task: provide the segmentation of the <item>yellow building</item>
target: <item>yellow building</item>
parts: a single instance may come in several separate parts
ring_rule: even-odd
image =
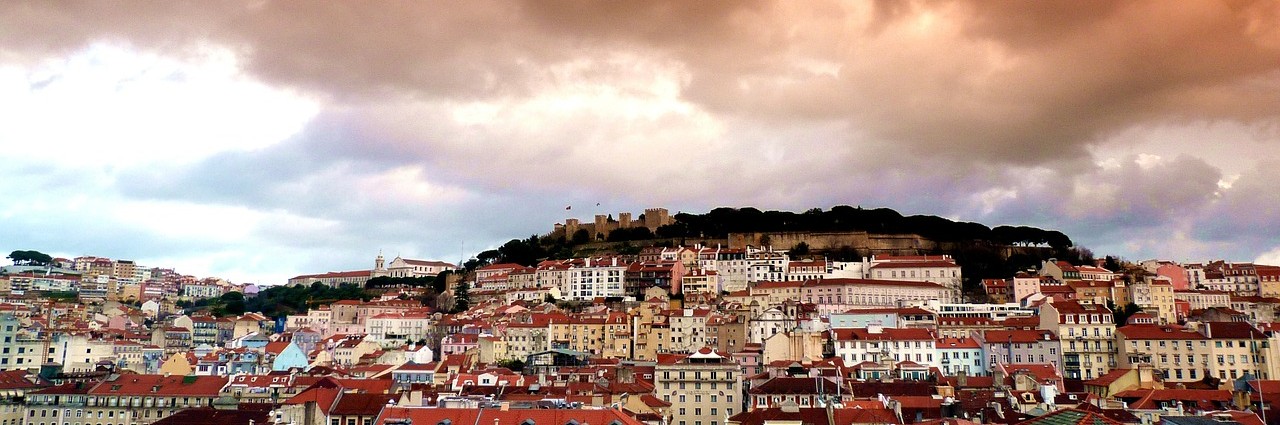
[[[1175,296],[1172,284],[1165,278],[1147,278],[1141,282],[1130,285],[1129,290],[1129,295],[1132,303],[1137,305],[1145,311],[1154,315],[1163,323],[1177,323],[1177,315],[1175,307]]]
[[[1074,300],[1066,300],[1040,306],[1040,329],[1052,331],[1058,336],[1062,344],[1063,373],[1065,378],[1074,379],[1091,379],[1104,375],[1116,366],[1116,349],[1114,339],[1115,326],[1111,310],[1100,304],[1084,303]]]
[[[512,358],[508,352],[506,341],[499,337],[487,336],[482,336],[478,338],[478,353],[479,361],[485,363],[494,363],[498,361]]]
[[[1266,355],[1272,345],[1264,334],[1247,323],[1239,322],[1214,322],[1185,327],[1174,325],[1129,325],[1117,329],[1119,349],[1119,367],[1128,369],[1144,364],[1149,364],[1162,373],[1166,382],[1189,382],[1204,379],[1206,371],[1209,375],[1226,381],[1236,379],[1248,372],[1265,380],[1275,375],[1268,363],[1273,358]]]
[[[762,364],[767,364],[779,360],[791,360],[805,362],[815,362],[824,359],[823,348],[826,341],[821,332],[785,331],[771,336],[764,339],[763,346]]]
[[[119,300],[127,302],[141,300],[142,294],[142,285],[136,283],[120,284],[119,291]]]
[[[1080,280],[1067,282],[1066,285],[1074,289],[1076,293],[1076,299],[1085,302],[1104,305],[1109,301],[1114,302],[1114,283],[1110,281]]]
[[[188,360],[185,352],[179,352],[171,355],[159,368],[159,373],[163,375],[178,376],[184,376],[192,373],[194,370],[191,364]]]
[[[1280,298],[1280,267],[1272,266],[1256,265],[1255,269],[1259,282],[1259,296],[1264,297],[1276,297]]]

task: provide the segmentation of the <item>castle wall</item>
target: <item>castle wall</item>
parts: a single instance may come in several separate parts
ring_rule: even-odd
[[[855,232],[771,232],[737,233],[730,234],[728,239],[730,248],[744,248],[748,246],[760,246],[767,236],[768,245],[781,250],[788,249],[804,241],[812,250],[832,250],[847,246],[852,248],[869,250],[872,254],[911,254],[945,248],[950,245],[933,241],[914,234],[872,234],[862,231]]]
[[[652,232],[656,232],[659,227],[670,224],[674,221],[665,208],[653,208],[645,210],[643,221],[633,221],[631,212],[619,212],[617,221],[611,221],[607,215],[596,215],[591,222],[581,223],[578,219],[572,218],[566,219],[564,223],[555,225],[549,235],[570,237],[580,229],[585,229],[591,236],[593,240],[598,236],[607,238],[610,232],[619,229],[627,228],[646,227]]]

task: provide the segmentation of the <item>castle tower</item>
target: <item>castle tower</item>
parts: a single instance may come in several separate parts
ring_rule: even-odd
[[[597,234],[592,236],[594,239],[596,236],[600,236],[606,238],[608,237],[609,230],[608,225],[608,219],[606,215],[596,214],[594,221],[595,223],[594,230]]]
[[[579,220],[575,218],[570,218],[565,220],[564,229],[566,238],[572,238],[575,233],[580,229]]]
[[[626,229],[632,227],[632,218],[631,213],[627,212],[619,212],[619,224],[618,228],[622,229]]]
[[[648,228],[652,231],[656,231],[660,227],[666,225],[671,224],[671,220],[667,209],[663,208],[651,208],[645,210],[644,217],[644,226]]]

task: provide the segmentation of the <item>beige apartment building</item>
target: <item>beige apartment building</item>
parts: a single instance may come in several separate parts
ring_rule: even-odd
[[[671,425],[723,425],[726,418],[742,411],[742,369],[727,355],[705,347],[687,356],[675,355],[660,360],[655,368],[655,394],[672,405],[666,409],[672,417]]]
[[[1207,290],[1195,291],[1188,290],[1186,291],[1174,291],[1175,300],[1185,301],[1188,303],[1191,310],[1200,310],[1215,307],[1227,307],[1231,306],[1231,297],[1229,293],[1221,291],[1211,291]]]
[[[1189,382],[1204,379],[1205,373],[1225,381],[1238,378],[1247,373],[1266,379],[1276,375],[1270,353],[1274,344],[1268,337],[1248,323],[1238,322],[1213,322],[1188,326],[1166,325],[1129,325],[1117,329],[1119,348],[1119,367],[1129,369],[1141,364],[1149,364],[1162,373],[1166,382]]]
[[[1102,376],[1116,366],[1115,327],[1111,310],[1103,305],[1091,303],[1084,303],[1074,300],[1066,300],[1044,305],[1040,309],[1040,329],[1049,330],[1058,335],[1061,345],[1064,377],[1071,379],[1091,379]]]
[[[1175,295],[1172,285],[1167,278],[1158,278],[1154,279],[1148,278],[1141,282],[1130,285],[1129,290],[1130,301],[1140,307],[1145,311],[1154,315],[1163,323],[1177,323],[1177,315],[1175,309]]]

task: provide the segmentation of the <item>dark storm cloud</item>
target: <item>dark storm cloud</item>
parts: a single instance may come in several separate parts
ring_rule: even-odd
[[[355,96],[380,99],[399,96],[466,99],[529,95],[549,65],[622,50],[676,60],[690,72],[684,98],[717,111],[763,119],[844,119],[920,154],[943,154],[973,161],[997,160],[1033,164],[1082,154],[1081,148],[1098,137],[1139,121],[1192,115],[1217,119],[1271,119],[1280,102],[1274,92],[1248,92],[1238,88],[1256,78],[1273,78],[1280,66],[1273,60],[1280,52],[1280,19],[1275,2],[1101,2],[1095,6],[1012,2],[930,2],[869,8],[858,4],[746,2],[501,2],[407,3],[381,7],[357,4],[223,3],[160,7],[11,3],[3,43],[14,50],[65,49],[102,37],[125,39],[145,48],[173,49],[200,40],[232,44],[243,56],[249,69],[262,78],[346,99]],[[1237,90],[1229,104],[1207,93]],[[831,72],[805,71],[805,63],[831,67]]]

